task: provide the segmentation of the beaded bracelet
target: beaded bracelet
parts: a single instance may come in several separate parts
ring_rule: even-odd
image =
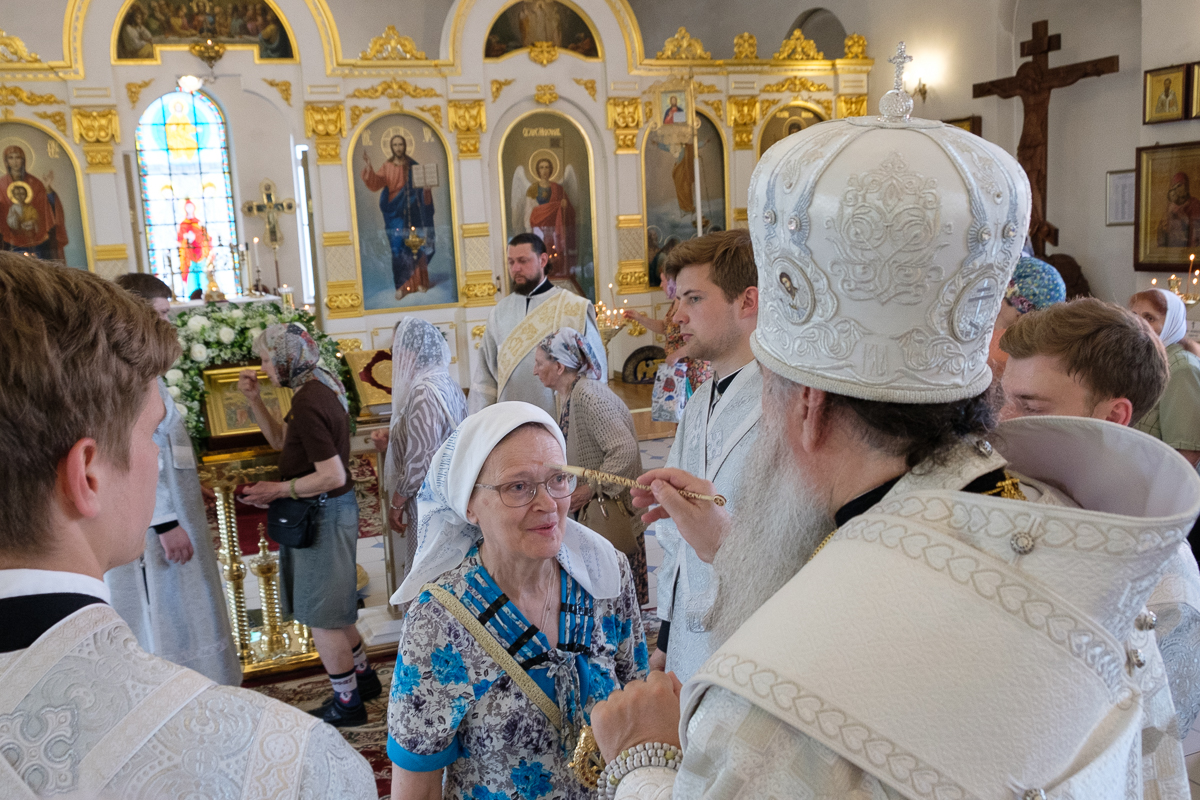
[[[598,796],[603,800],[611,800],[615,798],[618,785],[628,774],[641,767],[660,767],[676,770],[680,769],[681,755],[678,746],[655,742],[641,744],[621,752],[618,757],[606,765],[601,775],[597,789]]]

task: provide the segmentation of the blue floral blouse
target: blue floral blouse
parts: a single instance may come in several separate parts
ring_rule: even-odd
[[[542,798],[591,798],[593,794],[578,782],[568,765],[570,757],[551,722],[479,645],[469,631],[426,591],[407,610],[401,636],[388,713],[388,756],[398,767],[422,773],[446,768],[443,796],[471,800],[538,800]],[[619,553],[622,593],[612,600],[594,600],[562,569],[558,646],[551,649],[549,641],[502,593],[484,567],[475,546],[459,566],[441,575],[436,583],[451,593],[484,624],[555,703],[572,717],[579,712],[588,721],[590,709],[620,685],[647,676],[648,656],[636,592],[627,560]],[[573,666],[578,678],[578,689],[563,700],[557,696],[553,674],[561,666]]]

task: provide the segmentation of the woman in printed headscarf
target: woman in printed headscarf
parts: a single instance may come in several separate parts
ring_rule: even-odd
[[[618,687],[647,674],[647,655],[639,609],[627,560],[603,538],[567,517],[575,477],[554,468],[565,460],[565,442],[552,417],[528,403],[501,402],[466,418],[436,453],[419,495],[419,548],[411,571],[391,602],[410,603],[401,634],[388,714],[388,754],[393,763],[392,798],[554,798],[590,800],[595,792],[579,782],[569,764],[582,726],[590,723],[591,708]]]
[[[999,341],[1005,330],[1024,314],[1066,301],[1066,286],[1059,272],[1051,264],[1031,256],[1023,256],[1019,260],[1007,287],[994,328],[989,349],[988,362],[993,374],[993,386],[998,386],[1008,359],[1008,354],[999,347]],[[997,396],[997,403],[1003,404],[1003,396]]]
[[[1130,310],[1145,320],[1159,336],[1167,351],[1170,374],[1167,386],[1157,405],[1133,426],[1158,438],[1177,450],[1194,466],[1200,465],[1200,345],[1187,337],[1186,306],[1176,293],[1156,288],[1134,294],[1129,303]]]
[[[535,352],[534,373],[545,386],[555,391],[561,429],[566,442],[568,464],[636,479],[643,471],[632,414],[626,405],[600,378],[599,360],[586,340],[579,332],[569,327],[563,327],[543,340]],[[628,489],[609,485],[595,486],[581,482],[572,495],[570,509],[580,523],[601,534],[629,559],[641,604],[649,603],[644,533],[645,525],[632,506]]]
[[[442,334],[428,321],[406,316],[395,327],[392,346],[392,410],[390,431],[375,431],[372,436],[376,449],[385,454],[384,483],[389,496],[388,522],[391,529],[393,585],[398,586],[406,576],[416,553],[417,494],[434,454],[466,415],[466,402],[462,389],[449,373],[450,349]]]
[[[280,498],[325,498],[317,513],[317,533],[314,543],[306,549],[280,545],[280,592],[284,615],[310,626],[317,651],[333,685],[334,696],[313,714],[336,726],[363,725],[367,719],[364,702],[380,695],[382,690],[376,673],[369,667],[361,639],[355,627],[357,617],[356,562],[358,530],[358,507],[349,470],[350,430],[346,392],[338,377],[321,364],[318,345],[301,325],[292,323],[269,326],[251,345],[262,361],[262,369],[274,385],[292,389],[291,410],[283,421],[272,415],[261,398],[255,369],[242,371],[237,388],[248,398],[253,415],[273,449],[280,450],[279,469],[282,481],[262,481],[247,488],[241,498],[247,503],[263,507]]]

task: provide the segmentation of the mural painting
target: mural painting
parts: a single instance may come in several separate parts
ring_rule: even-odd
[[[210,40],[228,45],[255,45],[259,60],[292,59],[296,50],[277,10],[264,2],[239,2],[235,0],[136,0],[128,7],[120,23],[116,46],[118,60],[146,60],[155,58],[155,45],[186,45],[198,40]]]
[[[599,52],[594,33],[586,21],[577,11],[555,0],[520,0],[504,10],[492,25],[485,46],[485,58],[498,58],[514,51],[531,47],[536,43],[550,43],[556,47],[584,57],[599,58]]]
[[[39,258],[64,262],[69,266],[87,269],[88,263],[77,174],[70,157],[56,138],[37,127],[16,122],[0,122],[0,150],[4,171],[0,175],[0,249],[33,254]]]

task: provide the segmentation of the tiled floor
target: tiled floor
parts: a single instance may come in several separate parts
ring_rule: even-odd
[[[1197,720],[1184,742],[1185,761],[1190,782],[1191,800],[1200,800],[1200,720]]]

